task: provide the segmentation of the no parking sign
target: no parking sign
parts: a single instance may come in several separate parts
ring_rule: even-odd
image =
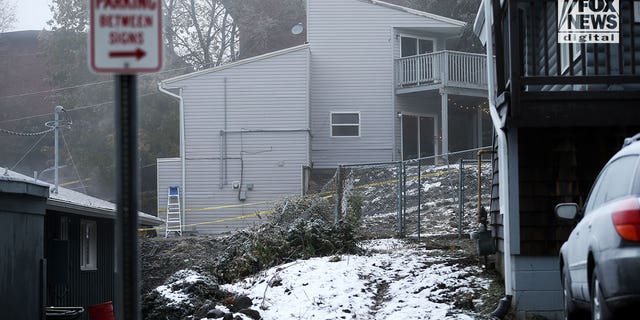
[[[130,73],[147,72],[155,72],[160,70],[162,65],[162,30],[161,25],[162,17],[161,12],[162,0],[90,0],[90,61],[91,69],[95,72]]]

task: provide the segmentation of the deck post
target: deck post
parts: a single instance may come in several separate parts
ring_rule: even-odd
[[[483,125],[482,120],[483,114],[482,105],[478,105],[477,108],[477,148],[481,148],[484,147],[483,142]]]
[[[449,153],[448,142],[448,93],[441,93],[441,119],[442,123],[441,124],[442,150],[442,154],[445,155]]]

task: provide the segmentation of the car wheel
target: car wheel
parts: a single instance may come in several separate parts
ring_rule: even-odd
[[[564,320],[572,320],[581,319],[580,315],[579,315],[572,298],[572,294],[570,290],[571,286],[568,269],[565,264],[562,269],[563,288],[564,312]]]
[[[601,289],[601,285],[599,280],[597,276],[597,267],[593,272],[591,280],[591,285],[592,291],[591,298],[591,302],[592,320],[607,320],[614,319],[606,303]]]

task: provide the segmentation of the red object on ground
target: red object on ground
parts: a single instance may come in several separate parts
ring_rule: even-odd
[[[112,301],[111,301],[100,304],[94,305],[88,307],[89,319],[92,320],[115,320],[113,309]]]

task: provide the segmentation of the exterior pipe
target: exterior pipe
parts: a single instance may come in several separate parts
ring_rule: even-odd
[[[493,319],[498,319],[502,320],[506,316],[511,306],[512,295],[507,295],[500,299],[499,304],[497,307],[490,315]]]
[[[179,112],[180,118],[179,122],[180,140],[180,148],[181,170],[181,181],[182,197],[181,195],[182,202],[181,206],[182,210],[181,219],[181,225],[185,225],[186,197],[186,162],[185,139],[184,112],[184,105],[182,95],[182,88],[179,88],[179,93],[177,94],[171,92],[167,90],[162,86],[162,82],[158,82],[158,87],[159,91],[175,98],[179,100]]]
[[[478,195],[477,206],[478,222],[482,224],[481,211],[481,206],[482,208],[481,199],[481,171],[482,155],[485,154],[491,154],[496,153],[492,150],[480,150],[477,154],[477,169],[478,173],[477,182],[477,187]]]
[[[504,232],[503,236],[504,240],[504,268],[505,294],[511,296],[513,293],[511,271],[512,262],[511,251],[511,234],[509,204],[508,167],[508,161],[507,138],[505,133],[501,128],[502,126],[500,118],[495,105],[495,72],[493,47],[494,47],[492,32],[493,28],[493,10],[491,0],[483,0],[486,35],[486,43],[485,45],[487,58],[486,60],[487,66],[488,98],[490,114],[492,121],[498,140],[499,151],[498,154],[499,178],[500,211],[503,215]]]

